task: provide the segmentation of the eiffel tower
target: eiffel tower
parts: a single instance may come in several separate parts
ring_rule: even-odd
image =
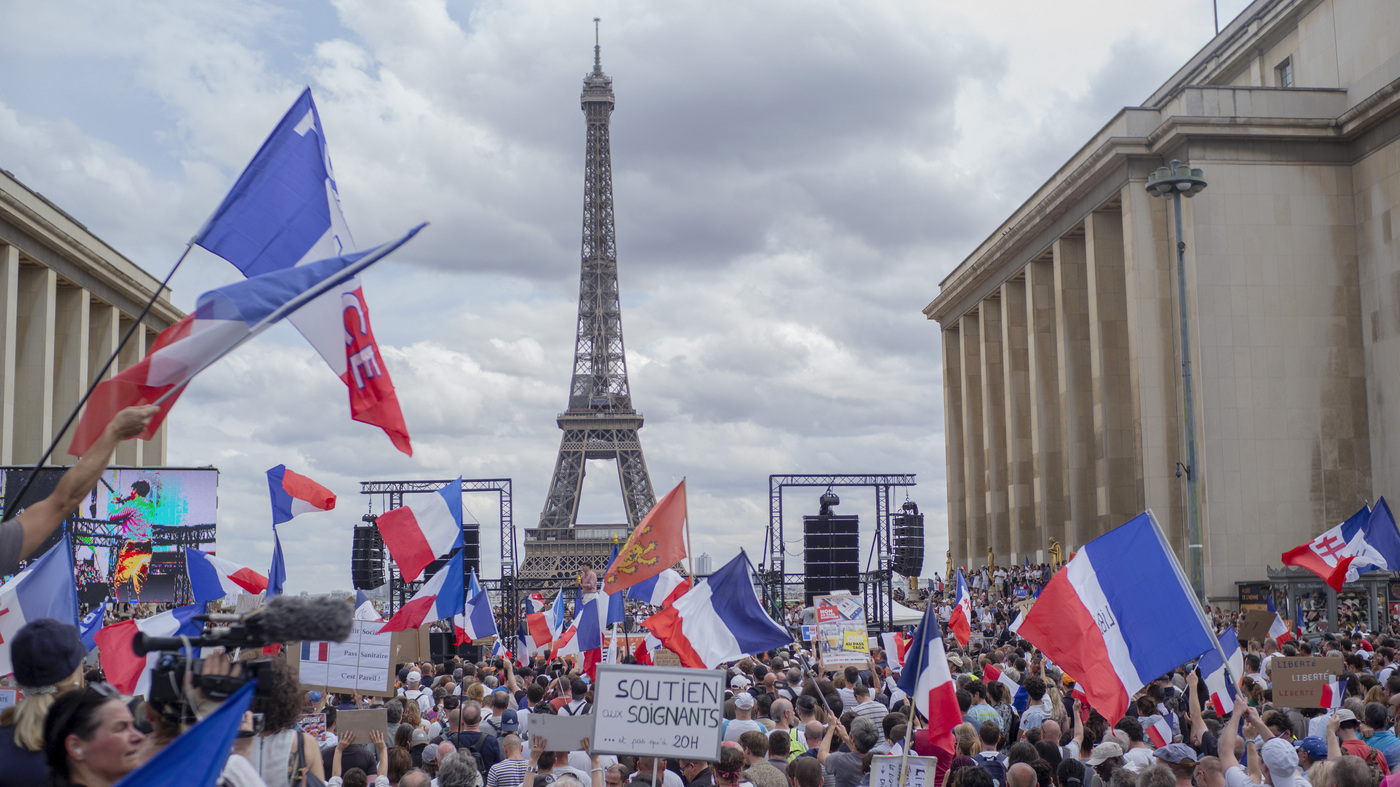
[[[623,542],[656,502],[638,435],[644,417],[633,408],[628,381],[620,311],[612,189],[609,124],[615,101],[610,78],[602,72],[595,20],[595,63],[583,82],[581,106],[586,118],[586,142],[581,277],[575,355],[567,410],[556,419],[563,434],[554,473],[537,529],[525,531],[525,560],[519,576],[523,579],[572,581],[585,559],[600,573],[615,543]],[[586,466],[590,458],[616,461],[627,518],[626,524],[582,525],[576,523]]]

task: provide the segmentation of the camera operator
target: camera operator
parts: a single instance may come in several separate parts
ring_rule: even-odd
[[[16,682],[25,696],[18,704],[0,714],[0,787],[42,784],[47,781],[49,770],[43,751],[44,747],[43,729],[45,717],[57,697],[84,688],[82,663],[87,651],[75,627],[49,618],[39,618],[23,626],[11,641],[11,656]]]

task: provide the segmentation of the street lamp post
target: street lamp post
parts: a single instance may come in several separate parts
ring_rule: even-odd
[[[1147,193],[1155,197],[1171,196],[1174,206],[1177,261],[1177,270],[1183,392],[1184,429],[1187,452],[1186,476],[1187,486],[1187,572],[1194,592],[1201,603],[1205,603],[1202,532],[1198,483],[1199,479],[1196,442],[1196,436],[1184,260],[1186,246],[1183,235],[1182,208],[1181,197],[1193,197],[1207,186],[1202,171],[1172,159],[1168,166],[1160,167],[1149,176],[1146,186]]]

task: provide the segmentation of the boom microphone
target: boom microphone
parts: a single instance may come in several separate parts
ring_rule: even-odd
[[[309,640],[342,642],[348,638],[353,626],[353,609],[348,600],[329,597],[302,597],[280,596],[268,602],[266,606],[247,614],[212,613],[196,617],[209,622],[210,626],[204,634],[186,639],[175,637],[151,637],[139,632],[131,644],[136,656],[159,650],[177,650],[187,645],[199,647],[214,646],[248,648],[261,647],[280,642]]]

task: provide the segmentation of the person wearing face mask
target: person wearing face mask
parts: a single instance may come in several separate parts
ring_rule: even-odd
[[[46,718],[44,727],[45,755],[51,774],[51,783],[56,787],[111,787],[140,764],[144,735],[136,728],[130,711],[113,689],[105,684],[94,684],[80,691],[69,692],[56,699]]]

